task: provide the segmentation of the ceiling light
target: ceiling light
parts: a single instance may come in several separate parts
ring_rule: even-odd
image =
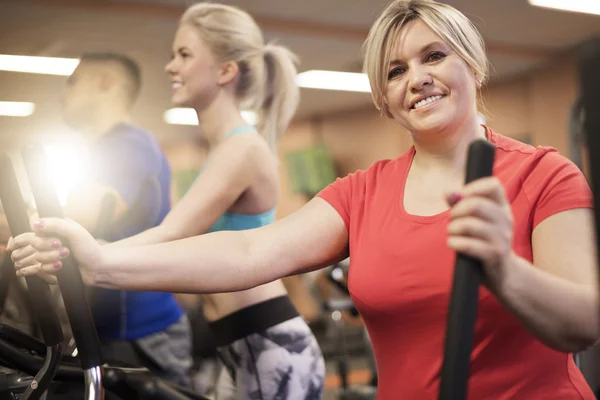
[[[164,120],[167,124],[184,125],[198,125],[198,121],[196,111],[192,108],[173,108],[168,110],[164,114]],[[255,125],[258,119],[256,113],[248,111],[241,111],[242,118],[250,125]]]
[[[298,73],[296,81],[299,86],[305,88],[362,92],[371,92],[369,81],[367,75],[362,73],[340,72],[334,71],[314,70],[310,70],[299,74]]]
[[[79,63],[78,59],[31,56],[9,55],[4,55],[0,54],[0,70],[15,72],[32,73],[67,76],[71,75]]]
[[[529,3],[534,6],[574,12],[600,15],[600,2],[592,0],[529,0]]]
[[[35,104],[28,102],[4,102],[0,101],[0,116],[24,117],[30,116],[34,112],[35,108]]]

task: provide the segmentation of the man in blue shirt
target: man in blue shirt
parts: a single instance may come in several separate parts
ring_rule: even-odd
[[[141,83],[139,67],[134,61],[123,55],[105,53],[84,55],[75,71],[69,78],[61,100],[62,115],[65,123],[88,139],[91,175],[84,183],[76,185],[68,196],[65,213],[93,233],[103,231],[101,240],[116,241],[158,225],[170,210],[170,169],[156,139],[148,132],[128,122],[130,111],[139,94]],[[181,384],[188,384],[188,375],[191,364],[191,334],[188,319],[171,293],[139,292],[92,289],[91,306],[106,360],[146,366],[158,375]],[[114,206],[109,213],[109,223],[100,220],[103,200],[108,196],[112,197]]]

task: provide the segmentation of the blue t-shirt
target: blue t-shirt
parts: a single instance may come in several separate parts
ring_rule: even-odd
[[[160,224],[170,209],[170,195],[171,173],[165,156],[158,143],[152,135],[138,127],[123,123],[118,125],[93,143],[90,150],[92,182],[116,189],[127,204],[128,210],[125,216],[112,226],[110,241],[116,241],[136,234]],[[182,317],[183,311],[171,293],[110,290],[97,288],[91,306],[100,339],[107,340],[134,340],[164,330]]]

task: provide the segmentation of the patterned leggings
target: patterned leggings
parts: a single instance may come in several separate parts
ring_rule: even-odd
[[[260,331],[248,334],[225,345],[219,344],[218,355],[225,367],[221,371],[216,390],[216,400],[317,400],[322,398],[325,378],[325,363],[319,346],[312,332],[304,320],[298,315]],[[262,311],[259,315],[266,315]]]

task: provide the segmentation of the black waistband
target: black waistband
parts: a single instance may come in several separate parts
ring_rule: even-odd
[[[281,296],[252,305],[237,311],[220,319],[210,323],[210,327],[213,332],[218,346],[224,346],[251,334],[262,332],[271,327],[299,316],[299,314],[290,300],[288,296]]]

